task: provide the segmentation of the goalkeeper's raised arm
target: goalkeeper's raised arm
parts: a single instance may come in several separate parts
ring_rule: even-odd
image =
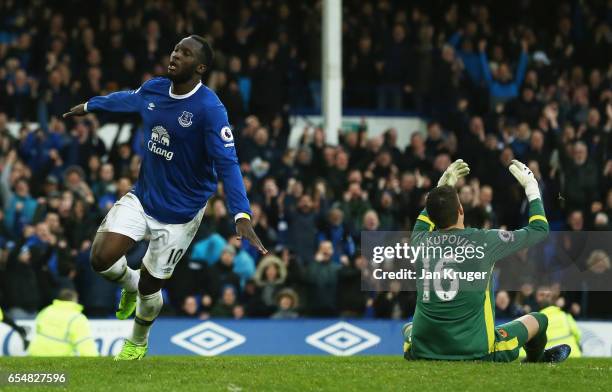
[[[549,230],[549,225],[545,213],[538,184],[531,170],[524,163],[514,159],[509,167],[509,171],[517,180],[524,189],[527,198],[529,202],[529,216],[528,225],[518,230],[513,231],[493,230],[487,230],[485,238],[489,246],[488,253],[495,255],[497,260],[507,256],[521,249],[529,247],[543,240],[547,237]]]

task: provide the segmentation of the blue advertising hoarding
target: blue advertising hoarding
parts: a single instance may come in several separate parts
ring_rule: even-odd
[[[361,355],[402,355],[402,341],[401,328],[404,322],[391,320],[341,320],[337,319],[259,320],[236,320],[218,319],[205,321],[190,319],[158,319],[152,329],[149,346],[149,355],[200,355],[204,356],[225,355],[334,355],[338,356]],[[106,320],[91,320],[92,334],[102,355],[113,355],[119,352],[124,338],[130,335],[132,327],[132,321]],[[579,322],[578,325],[582,332],[582,347],[584,356],[612,356],[612,322]],[[0,323],[0,355],[25,355],[20,337],[7,326]],[[29,331],[31,339],[34,329],[34,321],[20,321]]]

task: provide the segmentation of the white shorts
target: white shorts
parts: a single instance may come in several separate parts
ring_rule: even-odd
[[[118,233],[129,237],[136,241],[142,241],[147,234],[150,238],[147,251],[143,259],[143,263],[152,276],[161,279],[166,279],[170,278],[176,265],[187,250],[197,231],[203,217],[206,206],[205,205],[190,222],[179,224],[165,224],[146,214],[137,196],[130,192],[117,201],[109,211],[97,231]]]

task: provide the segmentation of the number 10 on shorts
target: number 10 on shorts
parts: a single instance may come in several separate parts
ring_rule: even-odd
[[[172,249],[169,256],[167,261],[166,264],[173,267],[178,263],[183,255],[184,251],[184,249]]]

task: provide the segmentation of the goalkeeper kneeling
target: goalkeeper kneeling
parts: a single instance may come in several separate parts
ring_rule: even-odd
[[[571,349],[566,345],[555,346],[545,350],[548,321],[547,316],[536,311],[511,322],[495,327],[494,320],[494,298],[491,286],[491,273],[495,262],[519,250],[533,245],[545,239],[549,230],[537,182],[531,170],[521,162],[514,160],[508,169],[524,189],[529,202],[529,225],[515,231],[485,230],[464,227],[464,213],[455,188],[456,181],[469,173],[468,164],[458,159],[445,171],[438,184],[428,195],[425,210],[419,215],[412,234],[411,246],[437,246],[446,251],[449,246],[455,255],[472,255],[466,258],[440,257],[421,257],[416,260],[417,278],[417,303],[413,322],[404,326],[404,358],[409,359],[469,360],[508,362],[518,359],[520,347],[524,348],[527,354],[526,362],[561,362],[569,356]],[[480,271],[483,280],[475,281],[460,278]],[[471,247],[474,251],[468,252],[461,248]]]

